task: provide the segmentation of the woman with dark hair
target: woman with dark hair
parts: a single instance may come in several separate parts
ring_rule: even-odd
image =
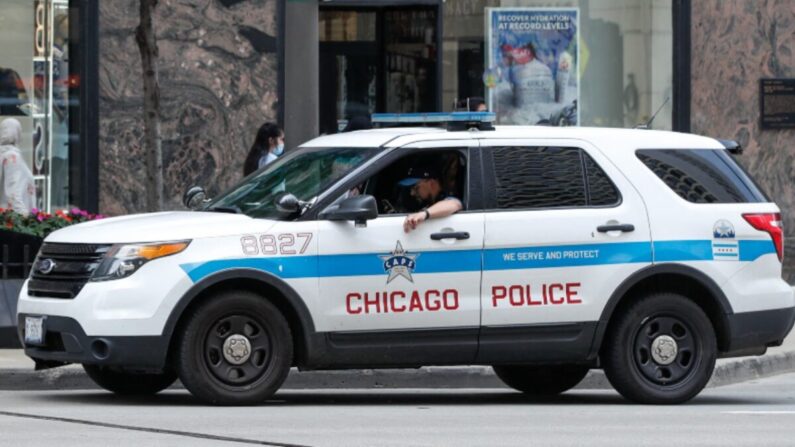
[[[284,133],[280,127],[276,124],[271,122],[266,122],[259,128],[254,142],[246,158],[244,165],[244,176],[247,176],[258,169],[272,162],[282,155],[284,148]]]

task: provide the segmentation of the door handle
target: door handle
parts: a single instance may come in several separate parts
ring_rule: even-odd
[[[613,231],[628,232],[633,232],[635,228],[633,224],[612,224],[608,225],[601,225],[597,227],[597,232],[604,233]]]
[[[447,239],[465,240],[470,238],[470,234],[467,232],[442,232],[438,233],[434,233],[430,235],[430,239],[437,241]]]

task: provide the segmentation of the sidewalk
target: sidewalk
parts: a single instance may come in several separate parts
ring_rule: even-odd
[[[291,372],[283,388],[289,389],[414,388],[486,388],[505,387],[488,366],[471,366],[467,367],[426,367],[418,369],[363,370]],[[25,356],[21,350],[0,350],[0,390],[43,390],[66,389],[91,389],[96,387],[84,373],[79,364],[37,372],[33,370],[33,362]],[[721,386],[795,371],[795,330],[785,341],[781,347],[771,348],[764,356],[723,359],[718,360],[714,374],[708,386]],[[603,389],[611,387],[601,370],[593,370],[578,387],[582,389]]]

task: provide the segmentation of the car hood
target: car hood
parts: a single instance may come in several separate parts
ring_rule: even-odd
[[[152,242],[215,237],[254,232],[264,232],[272,227],[275,221],[260,219],[254,219],[245,215],[215,212],[180,211],[130,215],[97,220],[70,226],[52,233],[46,238],[46,242],[75,243],[94,243],[98,244],[115,243]]]

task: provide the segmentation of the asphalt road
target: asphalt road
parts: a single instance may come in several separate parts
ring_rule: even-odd
[[[262,406],[246,408],[203,407],[184,391],[170,391],[148,399],[124,399],[93,391],[0,391],[0,445],[51,445],[66,446],[186,445],[395,446],[415,446],[664,445],[795,445],[795,373],[757,381],[709,389],[685,406],[641,406],[628,404],[613,391],[574,391],[547,402],[534,402],[507,390],[390,390],[292,391],[279,393],[274,400]]]

